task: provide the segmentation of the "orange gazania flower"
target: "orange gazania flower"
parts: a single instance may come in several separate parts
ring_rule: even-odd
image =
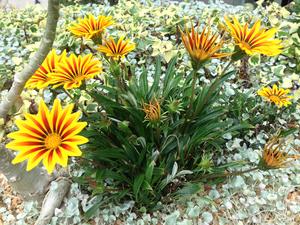
[[[27,82],[25,86],[27,88],[34,89],[32,88],[42,89],[48,86],[51,82],[50,76],[54,71],[56,67],[66,55],[65,49],[61,55],[57,55],[55,49],[53,49],[47,56],[46,58],[42,64],[39,68],[31,77]]]
[[[261,169],[267,170],[270,169],[276,169],[286,167],[290,164],[289,163],[296,159],[299,159],[300,157],[299,155],[292,155],[282,151],[283,144],[283,140],[280,140],[278,136],[276,136],[272,138],[265,144],[262,156],[259,164]]]
[[[110,57],[114,59],[115,60],[119,60],[120,58],[124,58],[127,54],[135,49],[135,44],[130,42],[129,40],[124,41],[124,37],[120,37],[116,44],[115,41],[111,36],[108,41],[107,39],[104,44],[105,45],[100,45],[98,50],[103,53],[105,53],[107,57]]]
[[[273,38],[277,30],[278,29],[272,28],[268,30],[265,29],[261,29],[261,21],[257,20],[251,28],[248,28],[249,24],[247,22],[243,27],[234,16],[232,24],[229,19],[225,16],[225,22],[228,27],[231,34],[235,40],[237,46],[248,55],[253,55],[254,53],[258,53],[263,54],[269,56],[274,56],[280,54],[282,50],[281,40],[273,39]]]
[[[85,56],[77,56],[74,54],[69,55],[71,56],[65,58],[55,69],[55,70],[51,75],[51,82],[54,88],[63,85],[65,89],[69,89],[76,88],[81,86],[83,80],[93,78],[102,72],[102,64],[99,60],[94,59],[92,53]]]
[[[270,87],[265,87],[259,90],[257,93],[265,99],[270,102],[272,102],[279,107],[279,108],[283,106],[287,107],[288,105],[293,104],[288,100],[292,99],[292,96],[288,96],[287,94],[289,94],[290,90],[286,89],[286,90],[282,88],[278,88],[278,87],[275,83],[272,88]]]
[[[101,15],[96,18],[91,14],[89,14],[89,15],[83,18],[79,18],[77,22],[73,23],[69,28],[69,29],[74,35],[79,37],[83,37],[87,39],[93,39],[99,37],[101,37],[101,35],[107,27],[108,27],[114,24],[114,21],[113,21],[111,16],[105,16]]]
[[[229,55],[231,55],[231,53],[220,53],[219,51],[222,47],[224,43],[222,39],[218,41],[220,35],[216,33],[212,34],[209,26],[207,30],[205,26],[201,33],[196,32],[193,26],[192,27],[191,31],[189,34],[187,27],[185,34],[184,32],[180,30],[183,43],[191,58],[193,62],[194,63],[198,65],[205,62],[210,59],[213,58],[218,58],[225,57]]]
[[[13,150],[19,151],[19,153],[12,162],[14,165],[28,159],[27,167],[27,171],[31,170],[39,164],[43,159],[43,163],[49,174],[53,172],[56,163],[57,163],[65,167],[68,161],[68,156],[79,156],[82,154],[78,146],[87,142],[88,142],[88,138],[78,135],[88,123],[84,122],[77,122],[80,116],[80,112],[72,113],[73,104],[67,106],[66,108],[62,109],[60,102],[57,98],[50,113],[44,102],[41,101],[37,115],[25,114],[25,120],[17,120],[16,124],[20,130],[9,134],[8,137],[15,139],[7,144],[6,147]]]

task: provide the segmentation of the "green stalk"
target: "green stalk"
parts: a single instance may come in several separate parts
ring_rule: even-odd
[[[197,70],[193,69],[193,73],[192,88],[192,92],[189,105],[187,113],[187,115],[190,115],[192,112],[192,108],[195,96],[195,89],[197,77]],[[187,121],[187,116],[186,119]]]
[[[231,66],[234,61],[232,60],[230,60],[226,66],[225,66],[220,75],[220,77],[222,77],[228,69],[230,66],[230,64]]]
[[[97,35],[96,34],[93,38],[92,36],[92,41],[93,41],[95,45],[102,45],[102,34],[101,33]]]
[[[63,88],[62,91],[63,89],[64,93],[66,93],[68,97],[72,100],[77,107],[81,109],[82,113],[87,117],[88,117],[88,113],[87,113],[82,105],[70,94],[67,90]]]
[[[206,179],[223,178],[232,176],[236,176],[241,175],[245,173],[251,172],[259,169],[258,165],[257,167],[255,167],[245,170],[239,171],[235,171],[227,173],[219,174],[207,174],[198,179],[196,182],[201,181],[205,179]]]
[[[155,133],[156,137],[157,145],[159,151],[160,149],[160,135],[161,137],[160,132],[161,134],[160,126],[157,126],[156,129]]]
[[[223,76],[226,72],[230,66],[234,61],[232,60],[231,59],[222,71],[218,78],[215,79],[219,79],[223,77]],[[206,98],[206,100],[205,105],[207,101],[213,93],[214,90],[216,85],[215,84],[217,83],[214,83],[208,92]]]

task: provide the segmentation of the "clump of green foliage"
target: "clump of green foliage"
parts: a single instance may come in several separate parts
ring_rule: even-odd
[[[217,160],[227,154],[224,135],[242,136],[247,131],[263,121],[270,120],[275,110],[261,113],[265,107],[253,92],[237,92],[229,99],[225,92],[224,83],[233,83],[237,72],[231,68],[228,72],[216,72],[216,67],[211,68],[210,61],[201,70],[193,71],[179,50],[180,38],[178,34],[178,25],[183,25],[183,9],[170,7],[169,11],[164,8],[144,8],[136,2],[129,1],[124,3],[110,11],[120,22],[115,30],[110,31],[113,36],[118,36],[116,30],[127,33],[137,45],[136,52],[129,60],[116,63],[97,53],[94,43],[71,36],[66,27],[76,18],[81,15],[77,6],[69,6],[63,9],[64,14],[59,29],[56,46],[69,52],[83,53],[92,52],[104,62],[105,77],[100,81],[87,83],[80,89],[72,91],[75,101],[81,103],[89,115],[82,118],[90,124],[83,134],[90,139],[84,150],[84,154],[78,165],[84,172],[82,176],[73,179],[90,188],[97,197],[94,206],[87,211],[87,217],[91,217],[97,209],[109,202],[130,199],[134,200],[137,204],[151,210],[157,209],[159,201],[168,201],[173,198],[196,193],[202,190],[202,182],[207,182],[211,178],[224,177],[233,167],[243,165],[245,162],[236,162],[220,165]],[[19,38],[26,34],[30,44],[35,43],[40,36],[33,25],[20,34],[19,27],[15,31]],[[261,57],[254,56],[249,59],[250,64],[257,69],[261,64]],[[213,11],[214,22],[219,21],[218,11]],[[209,76],[204,79],[204,74],[208,72],[219,76]],[[130,14],[126,21],[122,19],[126,13]],[[224,68],[224,63],[220,60],[217,64]],[[82,96],[89,100],[80,102]],[[143,20],[143,25],[140,18],[152,18]],[[288,56],[295,60],[294,54]],[[19,20],[20,27],[25,25]],[[244,114],[250,115],[245,119]],[[86,12],[92,8],[85,8]],[[28,29],[33,32],[28,34]],[[22,46],[27,44],[22,42]]]
[[[156,206],[157,202],[174,191],[173,183],[177,183],[178,187],[183,187],[184,175],[189,175],[191,179],[198,177],[202,169],[208,169],[214,165],[203,164],[203,158],[208,154],[213,154],[216,158],[220,154],[224,140],[222,136],[226,133],[250,127],[247,123],[239,123],[226,115],[229,105],[218,101],[223,93],[220,93],[222,82],[230,78],[234,71],[224,74],[223,78],[217,78],[209,85],[201,83],[196,90],[194,102],[190,102],[192,91],[192,73],[186,76],[176,71],[176,57],[171,60],[164,74],[161,70],[161,59],[157,57],[154,76],[147,73],[147,68],[144,68],[140,76],[136,75],[132,66],[130,70],[130,78],[123,82],[118,82],[119,76],[128,77],[125,71],[117,68],[121,75],[107,77],[107,85],[96,86],[89,93],[99,105],[98,112],[87,118],[91,125],[85,134],[90,140],[84,157],[89,160],[85,165],[85,176],[94,181],[96,185],[95,194],[115,196],[119,198],[126,196],[145,206],[152,208]],[[161,112],[157,121],[145,120],[144,104],[155,100],[159,104]],[[111,188],[107,186],[107,180],[113,180],[112,186],[112,193],[106,191]],[[149,85],[150,76],[154,81]]]

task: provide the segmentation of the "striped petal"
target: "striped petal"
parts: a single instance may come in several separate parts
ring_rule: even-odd
[[[282,88],[279,88],[275,83],[272,87],[268,87],[260,89],[257,93],[259,95],[265,99],[270,102],[272,102],[280,108],[283,106],[287,106],[291,104],[290,99],[294,98],[292,96],[288,96],[289,91],[288,89],[286,90]]]
[[[129,42],[128,40],[124,41],[124,37],[123,36],[118,39],[117,44],[114,39],[111,36],[109,39],[104,42],[104,45],[100,45],[98,49],[101,52],[105,54],[106,54],[107,57],[110,57],[114,59],[115,60],[119,60],[120,58],[124,58],[127,54],[135,49],[135,44]]]
[[[263,54],[269,56],[274,56],[280,54],[282,50],[281,40],[273,39],[274,36],[277,31],[276,27],[268,30],[261,29],[261,21],[259,20],[255,22],[253,26],[250,29],[247,22],[243,27],[235,17],[232,17],[233,23],[225,16],[225,22],[229,29],[229,31],[235,40],[237,46],[248,55],[252,55],[256,53]]]
[[[192,25],[191,31],[189,34],[187,27],[185,33],[180,29],[182,41],[191,58],[194,63],[195,61],[197,65],[202,63],[212,58],[218,58],[225,57],[232,54],[226,53],[221,53],[219,52],[222,47],[224,43],[222,40],[222,37],[219,41],[219,35],[216,33],[213,34],[210,27],[204,27],[201,33],[196,32],[193,26]]]
[[[74,105],[72,104],[63,109],[59,100],[55,98],[53,107],[50,111],[44,102],[41,100],[38,113],[37,115],[26,114],[24,121],[20,120],[16,122],[19,130],[8,135],[13,140],[5,146],[8,148],[13,150],[20,151],[12,162],[12,163],[17,164],[28,159],[27,168],[28,171],[34,168],[43,160],[43,163],[49,174],[52,173],[57,163],[65,167],[68,161],[68,156],[79,156],[82,154],[78,146],[88,142],[87,138],[78,135],[84,128],[88,124],[85,122],[78,122],[80,112],[72,113]]]
[[[108,27],[114,24],[114,22],[110,16],[105,16],[101,15],[97,18],[96,18],[91,14],[90,14],[83,18],[80,18],[74,23],[69,27],[69,31],[73,34],[78,37],[83,37],[87,39],[92,39],[100,34]]]
[[[64,52],[60,55],[57,55],[55,49],[53,49],[47,56],[43,63],[42,64],[39,68],[31,77],[26,83],[24,87],[32,89],[34,88],[41,89],[45,88],[52,83],[50,76],[54,71],[56,67],[60,62],[62,58],[66,55],[66,51],[62,51]]]
[[[102,72],[102,63],[99,61],[93,58],[92,53],[85,56],[76,56],[75,54],[71,54],[69,57],[65,57],[63,61],[56,67],[54,72],[49,76],[54,84],[53,87],[56,88],[63,85],[65,89],[78,88],[82,83],[85,79],[89,79],[94,77]]]

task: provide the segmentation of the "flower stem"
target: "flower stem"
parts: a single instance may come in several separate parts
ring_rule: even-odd
[[[236,171],[220,174],[207,174],[201,177],[198,181],[205,179],[210,179],[226,177],[242,175],[242,174],[254,171],[259,169],[259,167],[255,167],[245,170],[240,171]]]
[[[88,114],[85,110],[83,106],[79,103],[77,99],[76,99],[65,89],[63,89],[64,93],[66,93],[68,97],[72,100],[77,107],[81,109],[82,113],[87,117],[88,117]]]
[[[192,88],[192,92],[190,100],[189,108],[188,111],[190,112],[192,111],[192,107],[195,95],[195,89],[197,77],[197,72],[194,68],[193,73]]]
[[[159,126],[157,126],[156,129],[155,134],[156,132],[155,136],[156,135],[157,146],[159,150],[160,148],[160,138],[161,134],[160,136],[161,131]]]
[[[230,60],[224,68],[221,73],[220,76],[221,78],[223,76],[230,66],[230,64],[231,66],[234,61],[232,60]]]

